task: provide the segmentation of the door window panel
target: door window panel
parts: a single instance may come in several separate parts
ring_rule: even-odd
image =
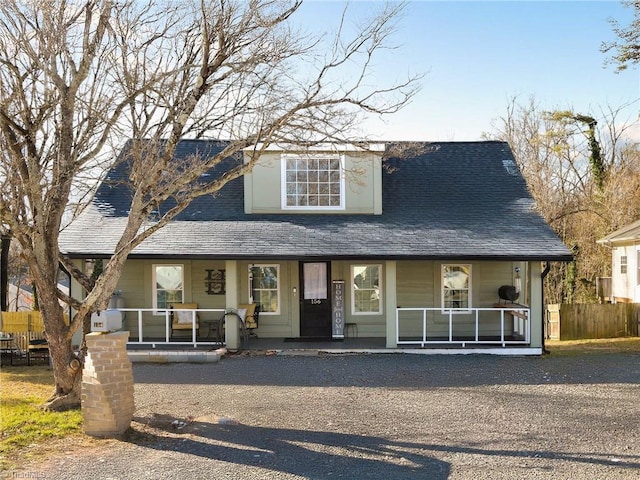
[[[327,299],[327,263],[306,263],[303,265],[304,277],[304,299],[318,299],[323,300]]]

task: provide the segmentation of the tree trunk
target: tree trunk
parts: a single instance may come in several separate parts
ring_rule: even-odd
[[[55,387],[54,392],[43,407],[50,410],[63,410],[80,407],[80,392],[82,372],[83,357],[75,354],[72,347],[72,339],[73,333],[70,329],[65,319],[64,311],[55,296],[40,295],[40,305],[53,368]]]
[[[0,268],[0,311],[8,311],[8,267],[9,257],[10,237],[6,236],[2,236],[1,239]]]
[[[80,408],[81,401],[82,360],[74,354],[71,343],[71,339],[60,338],[56,335],[51,335],[47,335],[54,373],[55,389],[54,393],[45,403],[44,408],[48,410],[55,410],[59,411],[74,408]]]

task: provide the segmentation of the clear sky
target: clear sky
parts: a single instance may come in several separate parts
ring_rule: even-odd
[[[640,141],[640,70],[636,66],[616,75],[614,66],[604,66],[606,55],[600,52],[602,42],[615,39],[609,18],[614,18],[625,26],[631,22],[634,12],[616,0],[602,1],[410,1],[392,39],[400,48],[378,59],[378,75],[388,78],[401,78],[408,73],[425,73],[421,92],[407,108],[383,121],[373,120],[366,123],[366,132],[383,140],[425,140],[458,141],[479,139],[483,132],[492,131],[491,120],[504,116],[510,99],[516,95],[525,105],[532,95],[545,110],[568,109],[600,119],[608,109],[625,106],[618,118],[635,124],[633,137]],[[332,31],[346,3],[338,0],[310,0],[303,5],[299,17],[306,29]],[[377,2],[351,1],[349,19],[361,20],[381,5]]]

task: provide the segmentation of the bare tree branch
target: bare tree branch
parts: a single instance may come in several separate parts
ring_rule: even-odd
[[[370,80],[378,51],[395,47],[389,43],[404,4],[389,4],[351,35],[341,27],[325,55],[327,39],[300,33],[294,23],[300,0],[192,0],[187,2],[90,0],[68,2],[62,0],[0,1],[0,224],[15,237],[24,254],[37,287],[54,364],[54,373],[60,396],[74,392],[65,361],[72,355],[71,336],[90,312],[106,307],[131,250],[169,222],[198,196],[214,194],[228,182],[250,172],[260,152],[274,142],[311,144],[324,141],[347,142],[364,114],[386,115],[397,111],[409,102],[419,89],[420,74],[383,86]],[[126,161],[131,165],[129,185],[132,195],[128,218],[117,247],[94,282],[69,259],[59,254],[58,233],[86,204],[128,139]],[[192,157],[177,165],[172,159],[180,139],[205,137],[229,140],[221,154],[211,157]],[[84,299],[71,298],[56,287],[60,263],[87,290]],[[236,156],[253,147],[253,158],[205,181],[204,174],[226,158]],[[169,198],[175,200],[174,206],[149,222],[155,208]],[[59,299],[74,307],[76,314],[67,326]]]

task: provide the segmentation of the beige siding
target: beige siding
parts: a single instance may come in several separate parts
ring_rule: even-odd
[[[332,280],[345,280],[345,323],[356,323],[358,330],[358,335],[362,337],[385,337],[386,333],[385,296],[385,266],[384,262],[366,261],[336,261],[332,262]],[[353,283],[351,279],[351,265],[381,265],[381,282],[382,312],[379,314],[354,314],[353,309]]]
[[[365,214],[381,213],[381,192],[382,178],[380,157],[372,154],[357,154],[352,153],[345,156],[345,210],[330,210],[331,213],[361,213]],[[250,213],[281,213],[282,188],[281,187],[282,163],[280,158],[281,152],[270,152],[262,156],[258,164],[253,168],[252,172],[244,177],[245,187],[245,212]],[[287,213],[297,213],[297,210],[286,210]],[[311,213],[308,209],[300,213]],[[328,212],[319,209],[318,213]]]
[[[418,307],[438,307],[442,306],[441,293],[441,271],[443,264],[471,264],[471,308],[492,308],[498,301],[498,288],[502,285],[510,285],[514,284],[515,267],[519,265],[522,270],[521,274],[524,278],[524,264],[508,262],[466,262],[406,261],[397,263],[398,305],[405,308]],[[430,311],[427,315],[427,330],[430,335],[447,336],[449,331],[449,314]],[[475,313],[473,314],[457,314],[453,315],[454,335],[473,335],[475,331]],[[499,335],[502,325],[494,313],[480,311],[479,318],[484,334]],[[413,328],[403,328],[401,333],[409,335],[418,335],[421,331],[422,312],[403,312],[403,325],[411,325]],[[506,333],[510,333],[512,326],[511,317],[505,317]],[[522,277],[522,288],[524,289],[524,279]]]
[[[297,296],[293,294],[293,287],[297,285],[298,274],[297,269],[297,262],[293,261],[273,262],[239,262],[239,277],[240,281],[239,292],[240,303],[246,303],[249,298],[249,268],[251,264],[279,265],[279,294],[280,310],[278,314],[266,313],[261,313],[259,317],[259,326],[256,332],[260,337],[289,337],[298,335],[299,329],[297,322],[299,306]]]
[[[359,337],[385,337],[387,329],[387,321],[395,323],[395,318],[387,318],[391,311],[387,303],[386,263],[366,261],[334,261],[331,265],[332,280],[345,280],[345,322],[357,324]],[[152,266],[161,263],[185,265],[185,302],[195,302],[201,308],[224,308],[228,305],[225,295],[208,295],[205,287],[206,269],[225,269],[225,262],[211,260],[175,261],[129,260],[117,287],[121,291],[127,308],[152,308]],[[444,262],[426,261],[398,261],[396,265],[397,301],[393,307],[441,307],[441,267]],[[299,300],[299,265],[297,261],[261,262],[259,263],[279,265],[280,310],[277,314],[261,313],[257,333],[262,338],[289,337],[299,336],[300,311]],[[526,277],[523,264],[508,262],[471,262],[472,272],[472,307],[491,308],[498,300],[497,290],[502,285],[513,284],[514,268],[519,265],[522,270],[522,286],[524,291]],[[352,310],[353,289],[351,277],[351,265],[381,264],[381,278],[382,314],[355,314]],[[248,269],[251,262],[238,261],[238,285],[226,285],[227,290],[237,289],[238,303],[247,303],[249,299]],[[147,313],[143,314],[145,337],[165,337],[165,317]],[[448,335],[449,317],[438,311],[428,313],[428,330],[431,335]],[[475,316],[470,314],[454,315],[454,335],[473,335],[475,327]],[[500,334],[500,322],[488,313],[481,313],[480,318],[484,333]],[[137,313],[129,312],[125,318],[125,326],[131,333],[132,340],[136,340],[138,333]],[[413,334],[420,333],[421,313],[404,313],[403,319],[415,317]],[[200,320],[216,320],[219,314],[203,312]],[[507,335],[510,331],[510,317],[506,317]],[[532,328],[538,328],[533,321]]]
[[[200,308],[225,308],[225,295],[207,295],[205,289],[206,269],[217,268],[224,269],[224,262],[180,260],[172,261],[144,260],[128,260],[118,285],[117,289],[122,291],[125,304],[125,308],[140,308],[149,309],[153,308],[153,281],[152,277],[153,265],[164,264],[176,264],[184,266],[184,303],[197,303]],[[143,329],[145,337],[164,337],[166,325],[165,315],[154,315],[150,312],[143,312]],[[132,340],[138,340],[138,317],[136,312],[127,312],[123,326],[130,331]],[[213,312],[203,312],[199,315],[201,320],[215,320],[220,315]]]

